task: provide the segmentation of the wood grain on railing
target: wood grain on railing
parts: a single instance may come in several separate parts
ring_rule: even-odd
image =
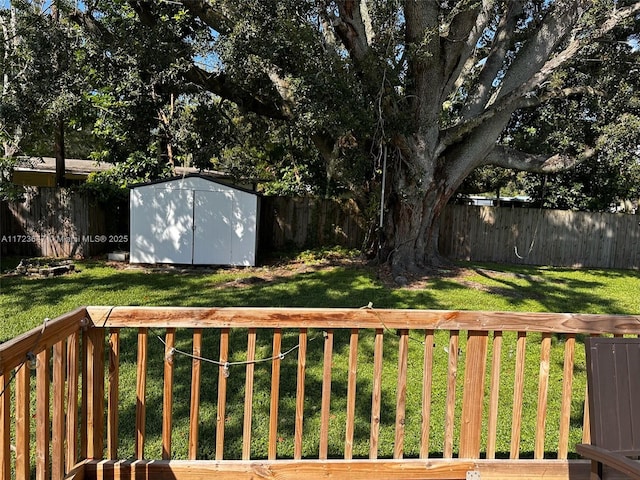
[[[16,480],[30,480],[30,425],[31,421],[30,414],[30,371],[28,365],[24,364],[18,367],[16,377],[16,402],[15,413],[16,421],[15,446],[16,450],[15,471]]]
[[[433,374],[433,362],[434,334],[434,330],[426,330],[424,337],[422,392],[422,404],[421,411],[422,415],[421,424],[420,456],[421,460],[429,457],[429,444],[431,409]]]
[[[36,423],[36,453],[35,457],[36,469],[36,480],[44,480],[49,478],[50,474],[50,454],[49,449],[51,441],[50,434],[50,395],[51,383],[49,366],[50,354],[50,349],[47,348],[38,353],[36,357]]]
[[[329,329],[326,333],[324,344],[323,365],[322,388],[320,426],[319,453],[319,458],[326,460],[328,456],[328,441],[329,435],[330,413],[332,368],[333,344],[334,335],[333,330]]]
[[[302,459],[303,443],[304,410],[305,404],[305,389],[306,361],[308,334],[307,329],[300,329],[298,340],[298,361],[296,379],[296,404],[295,417],[294,440],[294,459]]]
[[[65,452],[64,448],[65,444],[64,440],[65,436],[65,388],[66,380],[65,376],[66,370],[66,341],[60,341],[55,344],[53,348],[53,387],[52,391],[53,413],[53,418],[51,430],[51,476],[52,480],[62,480],[65,473]]]
[[[375,333],[374,348],[374,364],[372,386],[372,401],[369,459],[376,459],[378,455],[379,435],[381,418],[382,384],[383,360],[384,329],[377,329]]]
[[[458,365],[459,337],[459,330],[454,330],[450,332],[450,337],[447,351],[448,353],[448,366],[447,371],[445,416],[444,423],[444,445],[443,452],[444,458],[452,458],[453,454],[454,433],[455,423],[456,389]]]
[[[119,329],[115,328],[110,330],[109,339],[109,359],[107,405],[107,459],[117,459],[119,431],[118,430],[119,406],[119,388],[120,340],[120,333]]]
[[[242,460],[249,460],[251,456],[251,437],[253,406],[253,399],[254,377],[255,365],[254,365],[256,346],[256,329],[252,328],[248,330],[247,343],[247,358],[245,386],[244,420],[243,423],[243,435]]]
[[[281,329],[275,329],[273,333],[273,338],[271,379],[269,425],[268,450],[268,460],[274,460],[277,454],[278,432],[278,420],[280,393],[280,375],[281,359],[280,359],[282,340],[282,333]]]
[[[514,383],[514,389],[512,409],[512,421],[511,436],[510,459],[515,459],[519,458],[520,452],[521,428],[522,424],[522,411],[525,377],[525,367],[526,341],[527,339],[526,332],[519,331],[517,335],[516,357]]]
[[[11,476],[11,455],[10,451],[11,445],[11,387],[10,382],[11,376],[11,372],[4,372],[0,377],[0,387],[2,390],[2,396],[0,399],[0,476],[1,480],[10,480]]]
[[[81,354],[80,352],[79,331],[76,331],[69,336],[67,340],[67,396],[66,419],[66,472],[70,471],[78,461],[78,449],[79,445],[78,438],[79,423],[78,408],[79,384],[78,380],[80,371],[79,362]],[[82,435],[83,439],[86,436]]]
[[[173,418],[173,392],[174,370],[174,358],[173,349],[175,345],[175,336],[176,330],[173,328],[168,328],[165,336],[164,369],[163,407],[162,420],[162,458],[166,460],[170,459],[172,455],[172,440]]]
[[[573,384],[573,375],[575,360],[575,334],[568,334],[565,341],[563,371],[563,381],[559,432],[558,453],[558,458],[563,460],[568,458],[568,453],[569,435],[571,416],[572,390]]]
[[[502,364],[501,360],[503,335],[501,331],[494,331],[492,347],[493,348],[491,374],[490,379],[490,392],[488,409],[486,458],[490,459],[494,459],[496,454],[497,434],[498,416],[500,393],[501,368]]]
[[[344,456],[345,459],[351,459],[353,455],[353,445],[355,422],[356,391],[357,381],[358,357],[359,329],[352,328],[350,332],[348,367],[348,371],[346,407],[346,422],[345,435]]]
[[[551,333],[543,333],[541,342],[539,375],[538,388],[537,413],[535,438],[534,459],[544,459],[547,412],[547,404],[549,385],[550,365],[551,343]]]
[[[188,456],[189,460],[195,460],[197,456],[199,435],[199,421],[200,399],[201,363],[200,359],[202,346],[202,337],[203,333],[202,329],[196,329],[193,331],[192,362],[192,375],[191,384],[190,407],[190,418]]]
[[[148,330],[145,326],[138,329],[138,338],[137,343],[138,347],[137,356],[136,389],[136,408],[135,427],[136,431],[134,451],[135,459],[143,459],[144,455],[146,431],[146,396],[147,374],[148,338]]]
[[[216,423],[216,437],[215,460],[223,460],[224,450],[225,426],[226,414],[226,406],[227,378],[229,374],[228,366],[218,368],[218,397]],[[229,329],[222,329],[220,336],[220,348],[219,363],[226,364],[229,359]]]
[[[409,330],[402,330],[398,332],[399,338],[398,367],[396,399],[396,411],[395,434],[393,458],[398,459],[403,458],[404,438],[405,434],[406,408],[407,381],[408,353]]]
[[[488,341],[488,332],[476,332],[470,331],[468,335],[466,347],[465,369],[462,410],[464,414],[461,419],[459,457],[464,458],[479,458],[482,429],[484,398],[484,383],[485,379]]]

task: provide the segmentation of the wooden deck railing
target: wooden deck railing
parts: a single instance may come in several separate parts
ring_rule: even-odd
[[[585,391],[583,349],[579,346],[584,335],[640,334],[640,316],[494,312],[348,309],[86,307],[70,312],[0,346],[0,477],[4,479],[133,478],[205,479],[218,472],[225,478],[483,478],[587,478],[589,465],[574,455],[574,443],[587,441],[584,406]]]

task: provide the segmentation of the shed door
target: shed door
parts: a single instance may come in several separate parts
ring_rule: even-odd
[[[193,193],[188,190],[175,190],[164,189],[156,191],[155,202],[155,219],[144,219],[153,225],[152,229],[153,241],[155,248],[154,257],[156,262],[163,263],[169,263],[188,264],[192,263],[193,226]]]
[[[233,220],[232,214],[233,196],[225,192],[205,191],[194,191],[194,211],[193,264],[220,264],[224,265],[231,264]]]

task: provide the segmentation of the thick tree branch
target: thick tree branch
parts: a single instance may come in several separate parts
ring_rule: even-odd
[[[441,96],[442,101],[458,86],[460,77],[478,61],[471,55],[476,48],[478,41],[489,22],[494,8],[495,0],[483,0],[482,5],[478,4],[475,8],[471,8],[458,13],[452,21],[446,34],[441,39],[444,61],[444,78],[448,80],[444,84]]]
[[[180,0],[191,14],[201,19],[205,24],[221,34],[226,35],[233,31],[234,23],[231,17],[231,12],[226,11],[226,4],[222,2],[212,3],[205,0]]]
[[[506,168],[536,173],[553,173],[569,169],[575,166],[589,158],[593,157],[596,153],[594,149],[589,149],[576,156],[557,154],[550,157],[542,155],[538,155],[530,154],[506,147],[497,145],[487,156],[482,163],[485,165],[493,165]]]
[[[509,95],[522,85],[527,83],[541,70],[553,53],[565,40],[568,34],[572,32],[578,20],[582,16],[587,0],[568,0],[564,2],[559,2],[545,17],[539,28],[531,38],[527,40],[517,54],[496,91],[488,103],[489,105]]]
[[[407,53],[407,71],[406,92],[416,131],[420,134],[425,150],[431,153],[435,148],[437,140],[437,131],[438,119],[441,108],[441,90],[435,86],[442,85],[443,77],[443,72],[440,66],[440,47],[439,26],[438,22],[439,10],[438,2],[411,0],[405,0],[404,6],[405,20],[405,41]]]
[[[290,118],[285,112],[281,99],[277,100],[273,98],[259,98],[252,92],[247,91],[238,85],[231,82],[223,72],[211,73],[193,64],[188,70],[183,73],[185,79],[224,99],[229,100],[237,104],[242,110],[249,111],[274,119],[280,119],[282,120]]]
[[[336,33],[346,48],[356,64],[362,65],[370,51],[370,46],[367,40],[367,36],[366,27],[361,12],[360,0],[337,0],[336,4],[338,8],[339,16],[333,15],[330,17]]]
[[[463,113],[463,118],[470,118],[481,113],[484,109],[493,87],[493,83],[504,63],[508,51],[513,45],[513,38],[515,34],[517,22],[522,14],[524,6],[523,0],[515,0],[508,2],[505,6],[505,11],[499,23],[491,49],[480,72],[475,90],[470,95],[465,105]]]

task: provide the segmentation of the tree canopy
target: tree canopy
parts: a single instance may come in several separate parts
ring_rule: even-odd
[[[140,155],[170,164],[186,163],[277,180],[294,193],[312,190],[325,195],[347,190],[364,202],[375,202],[384,187],[383,227],[379,233],[379,248],[397,271],[420,268],[440,261],[437,248],[439,214],[467,177],[479,168],[500,167],[545,175],[579,165],[566,179],[531,179],[531,191],[556,191],[584,176],[582,187],[572,189],[579,198],[607,189],[612,203],[621,184],[632,189],[638,162],[638,22],[640,2],[621,0],[266,0],[262,1],[196,0],[149,2],[137,0],[39,1],[16,0],[1,14],[4,39],[22,39],[4,46],[5,78],[0,116],[4,139],[25,131],[8,107],[34,100],[34,113],[47,106],[77,126],[91,124],[95,159],[138,162]],[[19,91],[14,80],[20,74],[32,89],[42,90],[34,63],[20,62],[22,47],[28,45],[34,58],[40,54],[35,49],[50,45],[49,65],[40,68],[58,76],[46,98]],[[44,29],[27,19],[37,13],[38,21],[46,21],[45,3],[56,8],[60,15]],[[37,31],[64,36],[22,41]],[[80,122],[69,107],[87,104]]]

